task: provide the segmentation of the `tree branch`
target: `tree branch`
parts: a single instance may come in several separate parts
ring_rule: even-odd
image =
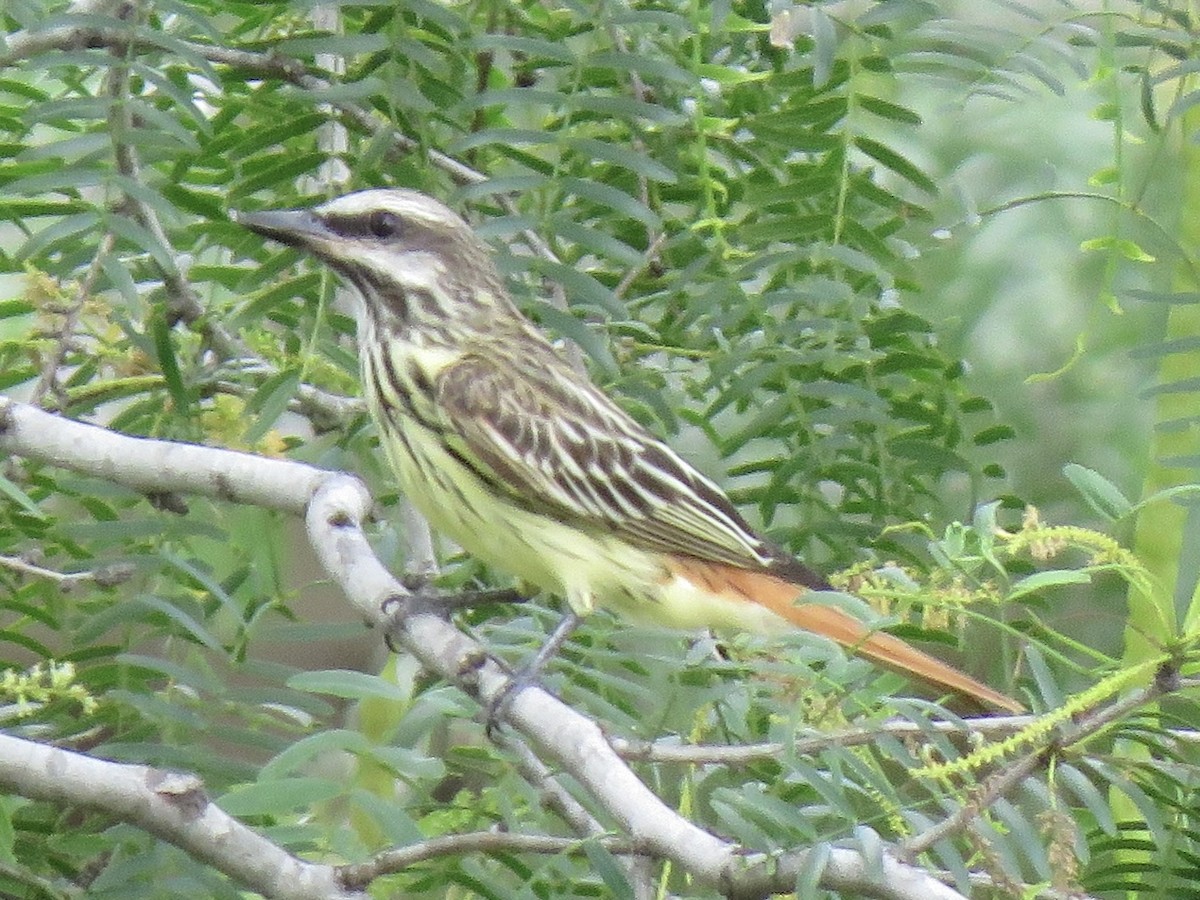
[[[67,25],[47,29],[21,30],[6,37],[4,49],[0,54],[0,68],[20,60],[54,48],[75,48],[81,45],[80,34],[85,30],[79,26]],[[76,15],[99,16],[109,14],[121,4],[124,0],[76,0],[66,11],[67,16]]]
[[[383,627],[426,667],[485,704],[506,688],[508,674],[480,645],[432,611],[433,607],[404,588],[375,557],[360,526],[372,503],[363,483],[352,477],[301,464],[186,444],[131,437],[72,421],[0,396],[0,449],[147,492],[186,492],[298,514],[305,513],[310,540],[323,566],[367,621]],[[731,897],[760,897],[792,889],[809,851],[777,855],[748,851],[702,830],[662,802],[616,755],[599,726],[537,686],[516,693],[507,707],[507,720],[539,755],[566,771],[641,852],[670,860],[701,884],[717,887]],[[889,900],[944,899],[961,896],[924,872],[885,853],[869,859],[853,849],[830,848],[820,886]],[[172,841],[174,832],[159,835]]]
[[[135,825],[179,847],[251,889],[276,900],[351,900],[365,896],[344,889],[333,866],[305,862],[291,855],[226,814],[208,799],[198,778],[143,766],[117,763],[6,735],[0,735],[0,786],[22,796],[64,805],[80,805],[98,810]]]
[[[302,515],[307,498],[320,482],[336,474],[297,462],[259,457],[252,454],[183,443],[128,436],[59,416],[0,396],[0,450],[104,479],[146,494],[188,493]]]

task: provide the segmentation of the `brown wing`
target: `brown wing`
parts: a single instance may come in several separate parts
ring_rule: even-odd
[[[610,531],[638,546],[751,569],[770,570],[799,583],[825,587],[824,581],[754,533],[721,490],[638,424],[598,390],[539,345],[526,357],[510,359],[471,353],[440,371],[436,384],[437,403],[458,453],[496,488],[506,493],[513,501],[583,528]]]

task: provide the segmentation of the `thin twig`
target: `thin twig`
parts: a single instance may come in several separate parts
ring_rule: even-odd
[[[0,565],[21,574],[53,581],[66,588],[76,584],[89,581],[106,587],[115,585],[127,580],[134,574],[133,565],[119,563],[100,567],[96,569],[72,573],[64,573],[37,565],[18,557],[0,556]]]
[[[908,859],[914,858],[929,849],[935,844],[972,825],[982,810],[987,809],[990,805],[1016,787],[1042,764],[1043,760],[1052,752],[1048,747],[1026,754],[989,778],[978,791],[973,791],[970,800],[950,816],[933,826],[907,840],[902,844],[901,849]]]
[[[249,356],[249,350],[220,323],[204,318],[205,307],[178,266],[166,267],[156,262],[156,266],[168,297],[168,308],[172,318],[196,329],[222,359]],[[110,129],[118,171],[135,183],[142,183],[141,167],[135,146],[124,138],[137,128],[129,104],[121,102],[128,92],[128,69],[123,59],[110,68],[110,91],[114,98],[110,114]],[[129,209],[138,223],[150,233],[154,240],[173,261],[180,258],[170,241],[155,211],[134,194],[125,193],[122,205]],[[112,51],[116,54],[119,48],[113,46]]]
[[[592,838],[605,834],[606,829],[555,778],[553,773],[531,749],[527,743],[503,732],[493,735],[493,740],[515,758],[518,771],[525,780],[538,790],[542,804],[562,819],[580,838]]]
[[[295,395],[289,402],[288,409],[306,418],[317,435],[348,425],[356,416],[366,415],[367,410],[365,402],[360,398],[333,393],[302,382],[296,388]],[[244,358],[236,361],[247,364],[230,370],[229,379],[222,376],[205,384],[205,390],[240,397],[248,397],[255,390],[242,382],[234,379],[238,375],[256,375],[266,378],[279,374],[279,368],[260,358]]]
[[[630,69],[629,74],[630,84],[634,98],[641,103],[648,104],[648,91],[638,72],[634,69]],[[609,23],[607,29],[610,38],[620,53],[628,55],[629,51],[627,42],[624,35],[617,26]],[[650,201],[648,179],[643,173],[639,172],[637,176],[639,191],[639,198],[645,207],[650,208]],[[636,152],[645,152],[646,148],[645,143],[635,132],[631,138],[631,145]]]
[[[91,263],[83,278],[79,283],[75,299],[63,313],[63,322],[57,330],[57,337],[53,349],[42,362],[40,374],[31,391],[30,402],[44,407],[47,395],[54,395],[56,407],[63,406],[58,376],[68,354],[73,348],[73,343],[81,314],[93,291],[105,258],[112,252],[116,238],[112,231],[106,231],[101,239]]]
[[[505,832],[487,831],[435,837],[407,847],[389,850],[376,855],[369,862],[339,867],[339,873],[343,884],[350,889],[363,889],[380,876],[402,871],[418,863],[445,856],[475,853],[525,853],[554,854],[580,852],[585,846],[584,840],[543,835],[530,835]],[[638,853],[633,842],[626,839],[598,836],[587,841],[598,844],[617,856]]]
[[[666,233],[658,233],[653,239],[642,255],[641,259],[637,265],[630,267],[613,291],[615,297],[622,298],[626,292],[641,273],[645,271],[656,258],[666,239]]]
[[[919,737],[932,731],[970,740],[974,736],[996,737],[1016,733],[1035,721],[1033,716],[997,716],[961,720],[962,724],[950,721],[919,723],[903,720],[889,721],[870,727],[848,729],[823,735],[798,738],[790,743],[770,742],[746,745],[686,745],[656,741],[640,741],[614,737],[609,742],[622,758],[631,761],[664,763],[742,765],[791,753],[799,755],[813,755],[828,749],[860,746],[874,743],[884,737]]]
[[[983,810],[1015,788],[1049,757],[1085,740],[1142,706],[1152,702],[1180,686],[1178,679],[1163,679],[1159,678],[1147,687],[1137,690],[1113,703],[1079,718],[1060,738],[1044,747],[1026,754],[993,774],[973,794],[970,800],[950,816],[904,842],[900,848],[907,858],[914,858],[928,850],[939,841],[947,838],[969,826]]]
[[[1022,885],[1023,890],[1020,896],[1025,900],[1100,900],[1094,895],[1081,893],[1073,891],[1057,889],[1044,884],[1036,886]],[[985,873],[973,872],[968,874],[969,883],[974,887],[994,892],[1001,890],[1001,886],[994,877]],[[955,879],[954,875],[948,872],[934,873],[946,883],[953,883]],[[995,896],[1004,896],[1002,893]]]

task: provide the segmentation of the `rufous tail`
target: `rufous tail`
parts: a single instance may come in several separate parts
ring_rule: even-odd
[[[885,632],[871,630],[857,619],[837,607],[825,604],[798,602],[811,589],[793,584],[770,574],[691,559],[686,561],[680,560],[676,573],[724,596],[762,605],[798,628],[829,638],[877,663],[914,676],[935,686],[949,689],[972,698],[987,707],[1015,714],[1023,713],[1025,709],[1018,701],[987,686],[955,668],[919,650],[900,639]]]

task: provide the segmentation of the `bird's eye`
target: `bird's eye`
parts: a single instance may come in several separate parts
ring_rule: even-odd
[[[396,237],[402,232],[403,222],[400,216],[392,212],[384,210],[376,210],[370,214],[367,224],[371,234],[377,238],[384,239]]]

